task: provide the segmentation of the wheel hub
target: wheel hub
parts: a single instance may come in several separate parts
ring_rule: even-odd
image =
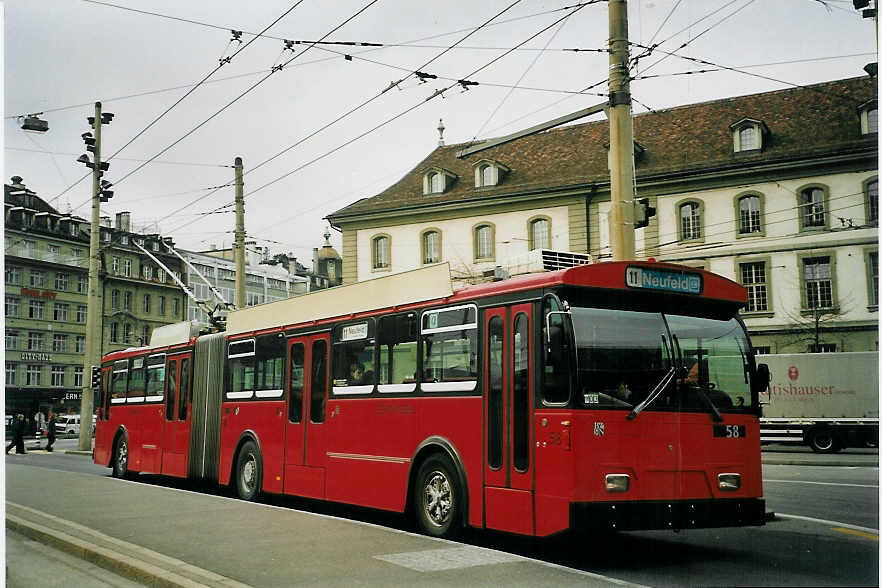
[[[425,488],[425,498],[424,509],[428,519],[433,525],[442,526],[447,522],[451,511],[452,501],[452,494],[449,481],[441,472],[434,472],[428,479]]]

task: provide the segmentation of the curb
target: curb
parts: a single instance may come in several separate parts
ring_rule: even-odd
[[[804,459],[792,458],[762,458],[762,465],[782,465],[827,467],[827,466],[850,467],[879,467],[879,461],[866,461],[843,459],[832,461],[813,461]]]
[[[250,588],[245,584],[134,544],[122,541],[85,527],[23,506],[7,503],[6,528],[99,566],[119,575],[149,586],[160,588]],[[65,529],[53,528],[11,513],[10,510],[38,515],[48,523]]]

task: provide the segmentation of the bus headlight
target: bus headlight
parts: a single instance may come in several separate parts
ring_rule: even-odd
[[[605,487],[607,492],[616,493],[625,492],[629,489],[630,481],[630,476],[626,474],[607,474],[605,477]]]
[[[735,491],[740,489],[741,485],[741,475],[737,473],[722,473],[718,475],[718,486],[720,490],[727,491]]]

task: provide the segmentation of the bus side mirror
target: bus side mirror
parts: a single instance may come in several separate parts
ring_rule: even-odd
[[[762,363],[757,365],[756,374],[756,386],[761,395],[764,391],[768,396],[767,402],[760,404],[770,404],[771,398],[771,394],[769,387],[771,376],[769,368],[767,364]]]

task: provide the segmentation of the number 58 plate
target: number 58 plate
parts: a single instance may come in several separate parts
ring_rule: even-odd
[[[746,437],[746,429],[745,425],[713,425],[713,437],[732,438],[742,438]]]

